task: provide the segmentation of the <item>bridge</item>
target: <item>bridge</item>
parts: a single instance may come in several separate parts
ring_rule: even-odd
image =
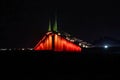
[[[89,43],[75,37],[73,37],[69,34],[65,32],[59,31],[57,29],[57,18],[55,18],[55,21],[53,26],[51,28],[51,23],[49,20],[49,24],[48,31],[45,35],[38,43],[34,48],[34,50],[47,50],[60,51],[64,51],[67,52],[65,51],[70,52],[81,52],[82,48],[89,48],[93,47],[92,44]]]

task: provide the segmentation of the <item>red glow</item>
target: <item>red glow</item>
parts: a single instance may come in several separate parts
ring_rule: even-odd
[[[49,36],[45,36],[44,39],[43,39],[35,46],[34,50],[52,50],[52,35],[47,35]]]
[[[55,49],[53,50],[58,51],[63,51],[72,52],[72,51],[76,52],[77,50],[77,52],[81,51],[81,48],[78,46],[68,41],[60,36],[59,37],[56,33],[55,35],[55,41],[54,39],[55,43],[54,41],[55,45]]]
[[[60,36],[56,34],[48,34],[48,35],[44,37],[44,39],[39,42],[34,49],[35,50],[50,50],[59,51],[72,52],[80,52],[81,50],[81,48],[80,47],[76,45],[71,42],[68,41]],[[52,36],[54,36],[54,49],[52,49]]]

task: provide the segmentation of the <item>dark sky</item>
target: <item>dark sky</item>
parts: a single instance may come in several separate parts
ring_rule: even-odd
[[[89,0],[89,1],[84,0],[79,2],[74,0],[75,1],[68,1],[56,0],[56,2],[51,1],[31,0],[1,0],[1,7],[0,12],[2,13],[0,16],[0,37],[1,35],[0,42],[0,47],[34,47],[36,43],[37,43],[47,31],[48,25],[48,19],[51,18],[53,19],[54,18],[54,14],[56,13],[58,18],[58,29],[69,33],[77,37],[86,41],[91,42],[95,40],[105,36],[112,37],[118,39],[120,39],[119,34],[120,36],[120,14],[119,12],[120,8],[117,6],[119,5],[118,2],[114,2],[110,0],[108,1],[93,1]]]

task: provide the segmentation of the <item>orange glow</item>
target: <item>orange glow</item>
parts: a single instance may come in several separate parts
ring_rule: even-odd
[[[34,50],[51,50],[58,51],[63,52],[61,51],[70,52],[81,52],[81,48],[73,43],[67,40],[56,34],[47,34],[47,36],[46,36],[35,46]],[[52,49],[52,38],[54,38],[54,49]]]
[[[34,50],[51,50],[52,48],[52,35],[51,34],[49,35],[44,37],[44,39],[43,39],[35,46]]]
[[[54,41],[55,45],[55,49],[53,50],[58,51],[62,51],[73,52],[71,51],[76,52],[80,52],[81,50],[82,49],[78,46],[68,41],[60,36],[56,34],[55,35],[55,41],[54,39],[55,43]]]

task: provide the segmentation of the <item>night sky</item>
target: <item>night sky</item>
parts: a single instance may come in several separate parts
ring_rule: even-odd
[[[100,1],[102,0],[95,2],[97,1],[88,1],[84,0],[79,2],[75,1],[68,1],[56,0],[55,2],[51,1],[31,0],[1,0],[1,9],[0,13],[2,13],[0,16],[0,46],[1,48],[8,47],[6,48],[23,47],[34,47],[37,43],[44,35],[47,32],[48,28],[48,21],[51,17],[52,20],[54,18],[54,14],[56,13],[58,18],[58,29],[65,32],[69,33],[81,39],[86,41],[91,42],[102,37],[106,36],[111,37],[116,39],[120,39],[119,34],[120,36],[120,15],[118,5],[120,5],[116,2],[110,1]]]

